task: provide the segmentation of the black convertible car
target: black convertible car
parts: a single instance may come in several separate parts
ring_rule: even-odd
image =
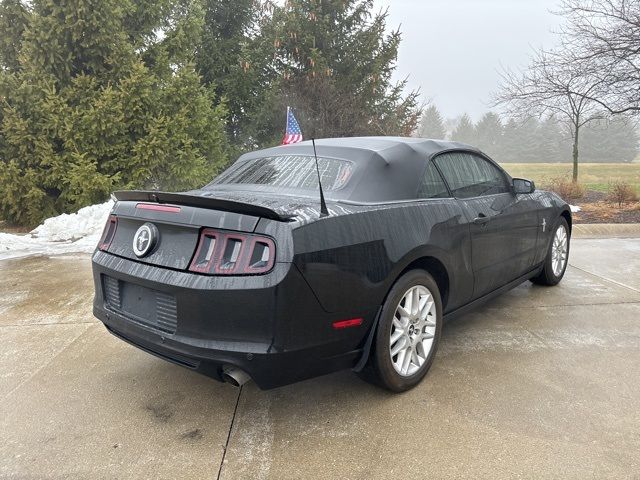
[[[310,142],[247,153],[203,189],[182,193],[130,191],[115,193],[117,200],[93,259],[95,286],[94,313],[114,335],[154,355],[213,377],[239,385],[251,378],[262,388],[271,388],[349,367],[395,392],[415,386],[426,374],[434,357],[444,321],[527,280],[544,285],[557,285],[566,270],[572,219],[569,206],[555,194],[537,190],[531,181],[512,178],[483,153],[465,144],[410,138],[345,138],[317,140],[317,158]],[[321,202],[318,177],[327,199]]]

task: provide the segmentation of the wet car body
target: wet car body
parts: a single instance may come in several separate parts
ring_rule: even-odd
[[[114,335],[148,352],[220,380],[228,367],[244,371],[262,388],[272,388],[345,368],[361,369],[366,363],[381,307],[393,283],[407,270],[421,267],[432,274],[440,289],[446,320],[540,273],[551,239],[551,224],[561,216],[571,222],[569,206],[554,194],[538,190],[523,194],[508,191],[485,195],[454,195],[436,164],[450,153],[472,155],[500,168],[473,147],[451,142],[397,138],[348,138],[317,141],[317,155],[322,159],[342,159],[349,162],[350,181],[327,194],[328,215],[322,215],[317,188],[283,189],[252,184],[220,183],[182,194],[155,192],[119,192],[112,214],[115,226],[107,244],[104,240],[93,256],[95,288],[94,313]],[[205,231],[220,232],[227,243],[238,234],[243,247],[262,240],[275,248],[268,271],[251,274],[219,274],[192,270]],[[314,158],[310,142],[246,154],[230,170],[278,156]],[[147,223],[157,230],[157,243],[146,256],[137,256],[132,247],[139,229]],[[427,168],[440,175],[447,190],[435,197],[419,198]],[[500,169],[506,182],[512,179]]]

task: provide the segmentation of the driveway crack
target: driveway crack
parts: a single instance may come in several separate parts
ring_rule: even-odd
[[[573,265],[570,262],[569,264],[571,267],[579,270],[587,274],[616,285],[633,291],[640,294],[640,290],[638,289],[617,281],[597,274],[577,266]]]
[[[216,480],[220,480],[222,473],[224,465],[225,459],[233,429],[236,417],[240,399],[242,392],[243,386],[240,385],[237,398],[229,428],[229,429],[225,444],[223,447],[223,452]]]

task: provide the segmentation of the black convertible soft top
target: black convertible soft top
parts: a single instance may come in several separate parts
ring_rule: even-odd
[[[414,199],[427,160],[436,154],[453,149],[460,149],[478,151],[474,147],[456,142],[408,137],[348,137],[316,140],[317,153],[319,157],[342,159],[352,161],[355,167],[354,177],[345,188],[327,193],[328,199],[360,202],[385,202]],[[283,155],[299,155],[314,156],[312,141],[306,141],[292,145],[275,147],[247,153],[239,158],[236,165],[252,160]],[[211,185],[213,190],[234,188],[230,185]],[[266,193],[273,190],[254,185],[252,190],[262,190]],[[308,191],[299,193],[307,196],[314,194]],[[237,186],[243,189],[247,186]]]
[[[342,138],[316,139],[315,143],[317,147],[318,155],[341,158],[340,153],[354,154],[354,160],[371,158],[377,156],[389,163],[401,160],[406,160],[408,156],[418,155],[422,159],[449,149],[459,149],[476,150],[475,148],[463,143],[441,140],[427,139],[411,137],[346,137]],[[306,141],[295,144],[275,147],[251,152],[240,157],[239,161],[276,155],[302,153],[307,154],[313,150],[311,141]]]

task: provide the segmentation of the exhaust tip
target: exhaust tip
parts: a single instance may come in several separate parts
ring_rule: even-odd
[[[229,365],[224,365],[222,369],[222,379],[227,383],[229,383],[237,387],[241,386],[248,382],[251,378],[247,373],[241,370],[236,367]]]

